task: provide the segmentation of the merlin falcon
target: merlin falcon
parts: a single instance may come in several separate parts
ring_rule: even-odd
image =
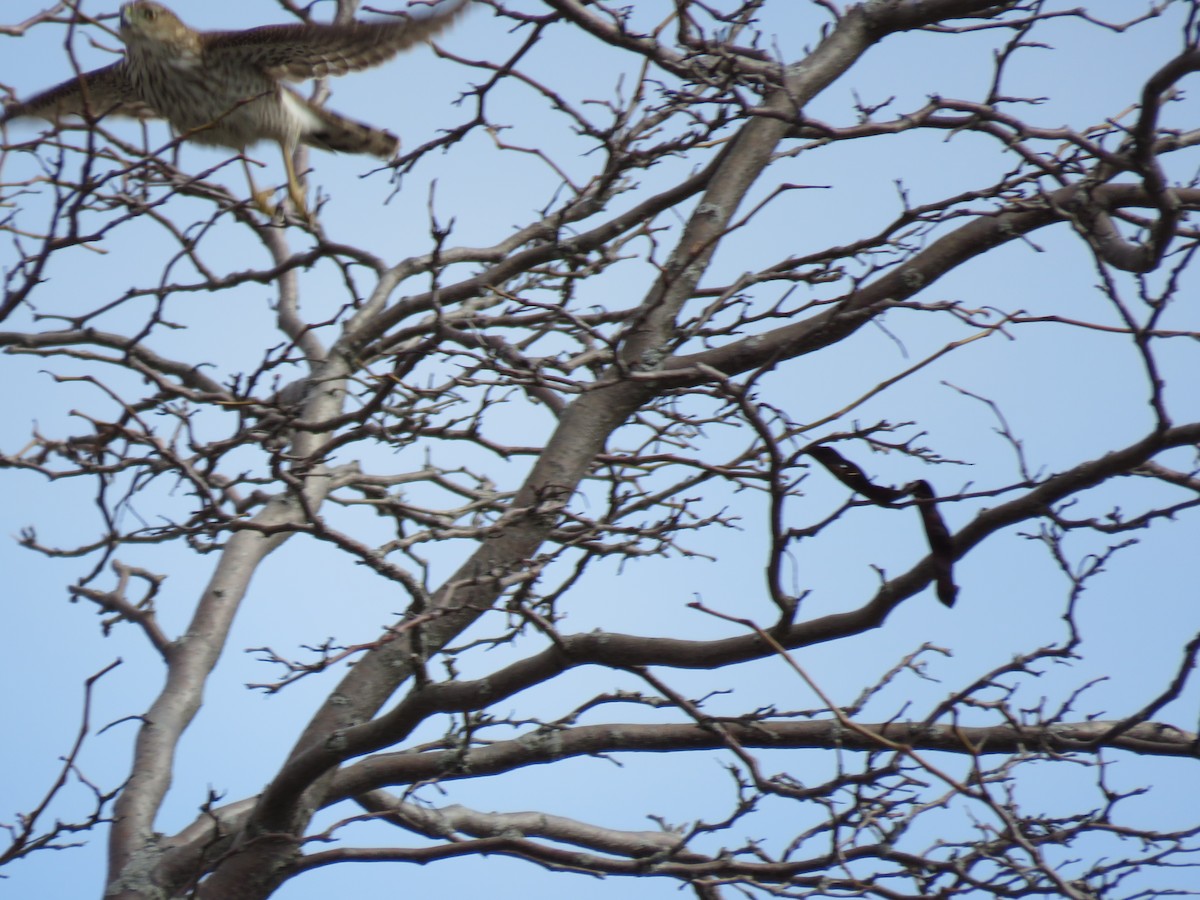
[[[464,12],[470,0],[455,0],[448,7],[420,17],[406,17],[341,24],[299,24],[268,26],[238,31],[197,31],[187,26],[172,11],[152,0],[138,0],[122,5],[120,35],[126,46],[124,58],[112,65],[81,74],[27,100],[9,105],[0,116],[0,123],[27,115],[56,121],[69,114],[95,118],[111,115],[166,119],[183,138],[199,143],[221,145],[242,151],[260,141],[275,141],[282,149],[290,199],[298,212],[306,214],[305,195],[295,171],[292,154],[301,143],[322,149],[392,158],[399,148],[399,139],[390,132],[351,120],[308,101],[284,82],[342,74],[382,64],[404,49],[433,38]],[[264,192],[257,191],[250,181],[258,208],[268,211]]]

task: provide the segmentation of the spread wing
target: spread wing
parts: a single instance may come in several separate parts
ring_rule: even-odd
[[[210,64],[217,65],[224,59],[260,70],[275,78],[294,80],[343,74],[380,64],[404,49],[432,38],[450,25],[467,8],[468,0],[459,0],[448,9],[422,17],[344,24],[307,24],[268,26],[240,31],[202,33],[205,55]]]
[[[9,105],[0,114],[0,123],[22,117],[38,117],[56,121],[65,116],[88,114],[92,116],[115,115],[145,118],[157,115],[150,107],[136,98],[122,61],[100,69],[78,75],[27,100]]]

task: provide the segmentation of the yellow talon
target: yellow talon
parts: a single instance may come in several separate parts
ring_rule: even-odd
[[[297,215],[311,221],[311,215],[307,209],[306,192],[296,175],[292,155],[287,151],[286,147],[282,147],[285,167],[288,179],[288,196]]]
[[[283,154],[288,180],[288,196],[294,213],[310,222],[313,218],[307,207],[305,191],[296,175],[290,154],[285,149]],[[255,182],[248,162],[243,157],[243,164],[250,190],[252,201],[256,209],[271,218],[284,215],[285,211],[284,203],[274,204],[270,202],[274,191],[258,188]]]

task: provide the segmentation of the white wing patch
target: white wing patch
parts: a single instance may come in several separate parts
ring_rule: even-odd
[[[325,124],[321,118],[311,109],[305,101],[290,90],[285,88],[281,91],[283,106],[289,119],[299,126],[299,133],[303,134],[323,128]]]

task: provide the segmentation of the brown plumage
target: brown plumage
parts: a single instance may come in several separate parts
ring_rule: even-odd
[[[203,32],[191,29],[169,10],[153,0],[140,0],[122,5],[120,34],[127,47],[122,61],[84,74],[5,109],[0,122],[28,115],[55,120],[67,115],[162,117],[188,140],[243,149],[262,140],[276,141],[283,151],[290,197],[300,212],[305,209],[304,194],[293,169],[292,154],[298,145],[391,158],[399,148],[399,140],[389,132],[350,120],[310,102],[282,82],[342,74],[374,66],[446,29],[466,8],[469,0],[455,0],[448,8],[420,18],[400,18],[344,24],[304,24],[267,26],[247,30]],[[265,209],[265,200],[256,190],[255,200]]]

